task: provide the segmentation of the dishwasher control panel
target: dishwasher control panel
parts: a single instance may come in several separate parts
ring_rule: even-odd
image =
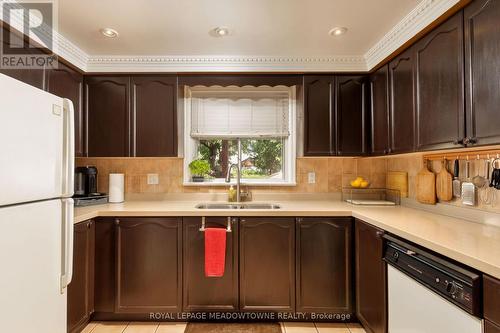
[[[429,253],[397,239],[386,240],[384,260],[389,264],[403,272],[456,305],[473,315],[480,316],[481,306],[481,278],[479,274]]]

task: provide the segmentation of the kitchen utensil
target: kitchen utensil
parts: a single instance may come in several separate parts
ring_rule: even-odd
[[[482,189],[479,193],[479,197],[480,201],[484,204],[491,204],[491,194],[493,190],[488,186],[490,183],[491,179],[491,175],[490,168],[491,161],[489,158],[485,160],[484,173],[486,177],[485,180],[485,184]]]
[[[459,178],[459,161],[457,157],[454,162],[453,180],[452,184],[453,190],[453,197],[458,198],[461,196],[461,182]]]
[[[476,193],[476,189],[475,185],[471,182],[469,173],[470,171],[470,162],[468,159],[466,162],[466,168],[465,173],[466,181],[462,183],[461,188],[461,190],[462,204],[466,205],[473,206],[475,205]]]
[[[487,183],[487,179],[481,174],[481,168],[479,165],[476,176],[473,177],[472,182],[475,186],[479,189],[483,188]],[[478,155],[477,159],[478,163],[480,161],[479,157]],[[484,172],[484,165],[483,167],[483,174]]]
[[[416,181],[417,199],[419,202],[427,204],[436,204],[436,178],[435,174],[428,169],[427,165],[427,161],[424,161],[424,165],[417,175]]]
[[[443,160],[442,165],[440,172],[436,175],[436,190],[437,198],[441,201],[451,201],[453,196],[452,179],[452,175],[448,171],[446,167],[446,160]]]
[[[400,197],[404,197],[404,198],[408,197],[408,173],[406,172],[394,171],[390,171],[387,173],[386,184],[386,188],[390,190],[394,190],[399,191],[400,195]]]

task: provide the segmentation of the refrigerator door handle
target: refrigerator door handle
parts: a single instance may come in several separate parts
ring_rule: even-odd
[[[61,287],[61,294],[65,294],[64,293],[67,287],[70,283],[72,279],[73,273],[73,248],[74,226],[74,201],[70,198],[62,199],[63,207],[63,217],[62,226],[63,230],[62,235],[63,235],[62,250],[62,262]]]
[[[64,121],[64,138],[63,165],[63,197],[72,197],[74,193],[74,172],[75,150],[74,110],[72,101],[68,99],[63,99]]]

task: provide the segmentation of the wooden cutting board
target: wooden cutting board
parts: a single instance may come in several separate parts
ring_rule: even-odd
[[[404,198],[408,197],[408,173],[406,172],[394,171],[390,171],[387,173],[386,184],[386,188],[392,190],[396,190],[400,192],[400,196]]]
[[[436,192],[437,198],[441,201],[451,201],[453,196],[453,189],[452,182],[453,178],[446,168],[446,163],[443,161],[440,172],[436,175]]]
[[[434,173],[428,170],[426,162],[424,162],[424,166],[418,173],[416,177],[416,196],[417,200],[421,203],[428,204],[436,204],[436,177]]]

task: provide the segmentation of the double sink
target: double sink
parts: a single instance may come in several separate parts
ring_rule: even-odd
[[[206,203],[204,204],[199,204],[195,206],[195,208],[205,210],[209,209],[220,210],[240,210],[244,209],[265,210],[274,210],[282,208],[278,204],[258,203]]]

